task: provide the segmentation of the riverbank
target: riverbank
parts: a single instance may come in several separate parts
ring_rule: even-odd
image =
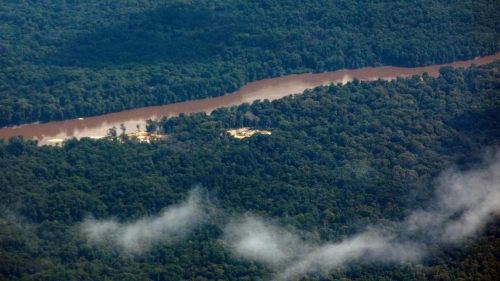
[[[178,115],[182,113],[187,114],[198,112],[205,112],[209,115],[215,108],[235,106],[244,103],[250,103],[256,100],[275,100],[291,94],[302,93],[304,90],[333,83],[346,83],[355,78],[361,81],[366,81],[380,79],[390,80],[396,77],[404,77],[426,73],[431,76],[439,76],[439,68],[448,66],[455,67],[467,67],[473,64],[480,65],[489,63],[500,59],[500,53],[493,55],[471,60],[416,68],[387,67],[373,67],[354,70],[341,70],[332,72],[313,74],[292,75],[257,81],[246,85],[236,92],[219,97],[143,108],[86,118],[82,120],[77,119],[25,125],[17,127],[0,128],[0,139],[7,139],[13,136],[22,136],[27,139],[37,140],[40,145],[52,144],[49,140],[87,137],[105,135],[110,127],[119,127],[122,123],[128,128],[134,128],[138,125],[144,125],[147,120],[161,119],[164,115],[168,118]]]

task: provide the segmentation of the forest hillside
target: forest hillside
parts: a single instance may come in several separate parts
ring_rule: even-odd
[[[500,51],[500,2],[489,0],[336,0],[273,0],[253,1],[231,0],[179,0],[157,1],[122,0],[108,1],[98,0],[78,1],[55,0],[49,1],[32,1],[2,0],[0,6],[0,126],[92,116],[135,108],[217,96],[232,92],[251,81],[293,73],[317,72],[385,65],[402,66],[420,66],[471,59]]]
[[[499,142],[500,138],[500,62],[463,69],[443,68],[439,77],[417,76],[390,81],[354,82],[320,87],[275,101],[260,101],[206,114],[182,115],[156,124],[168,135],[167,139],[146,144],[122,137],[123,141],[82,139],[67,140],[61,147],[39,146],[34,142],[15,137],[0,146],[0,279],[17,280],[407,280],[495,280],[500,274],[500,230],[499,226],[500,170]],[[257,134],[240,140],[225,132],[234,127],[248,127],[271,131],[270,135]]]

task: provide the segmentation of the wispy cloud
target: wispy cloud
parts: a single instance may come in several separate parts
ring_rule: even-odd
[[[249,217],[230,224],[226,229],[226,239],[230,248],[237,256],[271,265],[280,272],[274,277],[278,280],[287,280],[309,273],[326,272],[344,264],[356,261],[399,262],[406,261],[415,261],[425,256],[425,249],[418,246],[427,243],[437,244],[458,243],[463,239],[477,234],[500,213],[500,153],[498,151],[471,170],[463,171],[456,168],[444,171],[437,181],[435,198],[431,200],[427,209],[414,212],[403,221],[395,224],[390,230],[374,225],[364,232],[337,243],[327,243],[318,246],[304,241],[298,233],[280,228],[269,222],[255,217]]]
[[[93,219],[88,219],[82,223],[82,231],[87,236],[90,241],[100,243],[107,241],[121,246],[124,250],[132,252],[140,252],[148,248],[152,243],[168,239],[175,235],[183,235],[192,230],[202,222],[206,215],[202,206],[200,191],[197,189],[192,191],[187,201],[179,205],[169,207],[158,216],[145,218],[133,222],[121,224],[113,220],[100,221]]]
[[[482,163],[478,164],[475,169],[464,171],[454,168],[443,172],[436,182],[435,197],[422,209],[415,211],[401,222],[394,222],[392,227],[373,225],[363,232],[336,243],[319,243],[310,237],[314,236],[289,227],[278,227],[279,223],[249,215],[238,216],[222,227],[224,231],[224,243],[235,256],[246,259],[260,262],[278,272],[274,277],[277,280],[289,280],[309,273],[322,274],[343,265],[358,261],[395,262],[417,261],[426,255],[426,249],[420,246],[427,244],[441,245],[449,243],[458,243],[463,239],[477,234],[500,213],[500,152],[495,152]],[[184,203],[170,207],[158,216],[145,218],[132,222],[122,224],[112,220],[100,221],[88,218],[82,225],[82,229],[89,240],[99,243],[113,243],[128,251],[137,253],[148,249],[154,242],[165,241],[177,235],[185,235],[207,219],[206,206],[202,201],[199,190],[195,190]]]
[[[286,267],[283,271],[276,276],[276,280],[288,280],[295,276],[301,276],[308,273],[327,271],[350,262],[353,262],[358,260],[384,262],[383,263],[405,261],[413,261],[421,257],[422,251],[410,243],[404,243],[398,242],[391,237],[382,236],[374,232],[367,232],[338,243],[325,244],[317,248],[306,255],[297,257],[295,262]]]
[[[498,151],[491,156],[487,158],[473,170],[465,171],[461,171],[455,168],[446,171],[442,173],[438,180],[438,186],[436,190],[436,198],[430,202],[432,207],[425,211],[417,211],[410,215],[405,222],[405,229],[409,232],[420,232],[429,240],[441,243],[458,242],[464,238],[477,234],[492,218],[500,213],[500,152]]]
[[[230,246],[232,251],[238,256],[262,262],[275,267],[284,265],[284,263],[290,260],[297,255],[305,253],[309,250],[309,246],[302,241],[299,235],[295,234],[295,231],[290,231],[277,227],[258,218],[249,215],[242,218],[235,219],[228,224],[225,229],[225,239]]]

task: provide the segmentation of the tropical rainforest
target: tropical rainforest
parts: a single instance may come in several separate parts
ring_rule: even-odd
[[[276,256],[258,256],[268,248],[276,254],[281,248],[273,248],[273,235],[265,237],[266,246],[251,254],[249,258],[231,247],[235,233],[269,229],[254,221],[251,227],[227,227],[237,220],[250,215],[301,236],[296,244],[321,245],[342,245],[356,241],[356,235],[374,228],[391,233],[396,241],[413,241],[412,245],[425,253],[421,258],[406,260],[402,256],[384,263],[391,250],[369,260],[371,245],[360,255],[325,269],[297,272],[291,280],[496,280],[500,274],[500,219],[498,215],[498,169],[492,169],[493,177],[486,177],[492,192],[478,196],[486,186],[465,184],[464,196],[453,197],[452,201],[432,201],[438,196],[443,172],[453,166],[455,173],[463,174],[463,182],[475,177],[467,172],[481,167],[482,158],[497,154],[500,138],[500,61],[492,64],[465,69],[441,68],[439,77],[416,76],[389,81],[353,82],[316,88],[272,102],[267,100],[216,110],[210,115],[203,113],[188,115],[157,121],[156,126],[167,135],[166,139],[143,144],[120,135],[113,139],[94,140],[88,138],[67,140],[60,146],[38,146],[36,142],[15,137],[0,143],[0,279],[13,280],[249,280],[289,279],[282,275],[283,265],[270,263]],[[460,207],[436,224],[398,235],[407,220],[422,212],[429,213],[455,205]],[[476,224],[475,231],[453,240],[466,230],[457,228],[436,240],[421,238],[441,231],[441,226],[459,222],[463,227],[462,215],[479,209],[484,215],[469,223]],[[232,138],[225,130],[244,126],[271,131],[271,135],[256,135],[243,139]],[[192,218],[184,204],[194,189],[201,190],[197,224],[187,224]],[[144,243],[131,247],[127,243],[134,237],[144,237]],[[294,258],[315,257],[308,249]],[[258,244],[256,232],[245,251]],[[291,235],[281,230],[279,240],[287,240]],[[331,260],[341,256],[341,248],[336,248]],[[474,203],[463,206],[457,198]],[[170,224],[180,228],[167,231]],[[161,228],[157,238],[152,232]],[[438,214],[426,220],[438,219]],[[450,180],[461,178],[456,174]]]
[[[490,0],[256,0],[252,1],[232,0],[171,0],[165,1],[115,0],[24,0],[1,0],[0,5],[0,126],[6,126],[92,116],[129,109],[222,95],[234,91],[246,83],[260,79],[295,73],[332,71],[337,69],[384,65],[403,66],[421,66],[470,59],[500,51],[500,1]]]

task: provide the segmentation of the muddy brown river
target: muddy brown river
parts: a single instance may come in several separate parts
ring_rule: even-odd
[[[264,99],[272,100],[296,93],[302,93],[304,90],[333,83],[346,83],[355,77],[360,80],[393,79],[399,76],[421,75],[425,72],[432,76],[437,76],[440,68],[445,66],[460,67],[467,67],[472,64],[481,65],[500,59],[500,54],[483,57],[471,60],[417,68],[385,67],[364,68],[353,70],[341,70],[328,73],[292,75],[253,82],[246,85],[236,92],[219,97],[200,100],[183,102],[172,104],[142,108],[103,115],[99,116],[62,121],[56,121],[42,124],[38,123],[20,126],[0,128],[0,138],[7,139],[12,136],[22,136],[26,139],[38,140],[39,145],[54,144],[73,137],[79,138],[84,137],[100,137],[105,136],[109,128],[115,126],[120,134],[120,124],[125,124],[128,133],[137,131],[136,124],[140,125],[144,131],[146,119],[159,119],[165,116],[170,117],[185,113],[203,112],[210,113],[216,108],[232,106]]]

